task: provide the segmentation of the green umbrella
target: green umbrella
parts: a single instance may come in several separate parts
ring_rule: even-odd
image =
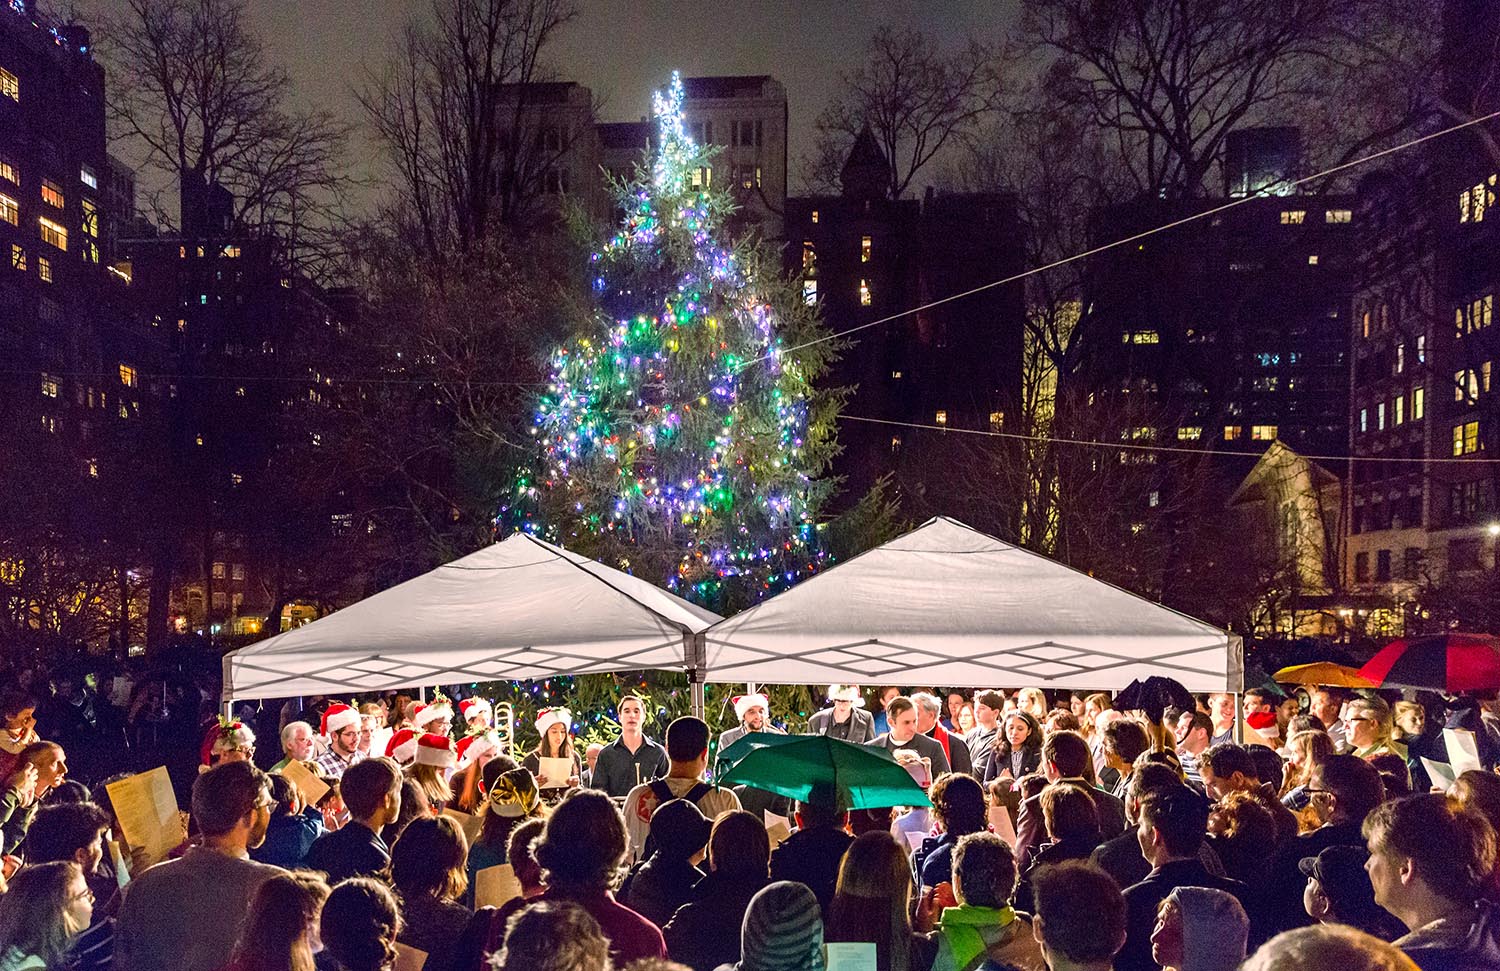
[[[750,732],[742,736],[727,748],[716,753],[714,763],[716,779],[750,752],[765,747],[782,745],[799,740],[804,736],[767,732]]]
[[[777,740],[752,745],[718,781],[727,786],[742,784],[802,801],[826,803],[831,795],[840,809],[883,808],[893,806],[931,806],[930,800],[913,778],[887,751],[819,735],[815,736],[769,736]],[[734,755],[742,742],[736,742],[728,751]]]

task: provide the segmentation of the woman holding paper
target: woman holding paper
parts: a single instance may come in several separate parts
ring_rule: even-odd
[[[536,779],[539,788],[553,801],[560,798],[564,789],[578,786],[582,775],[582,763],[573,744],[571,729],[572,715],[566,707],[539,710],[535,723],[539,739],[537,747],[522,760],[522,767],[528,769]]]

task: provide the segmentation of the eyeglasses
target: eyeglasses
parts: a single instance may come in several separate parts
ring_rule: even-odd
[[[69,899],[70,902],[87,901],[92,904],[96,899],[95,893],[90,888],[85,888],[82,892],[72,895]]]
[[[336,737],[342,738],[349,735],[353,735],[357,737],[359,733],[359,730],[355,728],[347,728],[336,733]]]
[[[1310,796],[1323,795],[1331,797],[1336,796],[1336,791],[1324,788],[1318,788],[1308,787],[1305,791]]]

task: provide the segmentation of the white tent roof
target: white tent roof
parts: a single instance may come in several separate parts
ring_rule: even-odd
[[[1240,638],[947,518],[939,517],[903,536],[834,567],[720,623],[707,631],[706,664],[709,680],[778,683],[869,683],[1022,686],[1114,690],[1151,674],[1171,677],[1192,691],[1239,690],[1243,679]]]
[[[640,669],[686,670],[691,637],[721,618],[642,580],[524,534],[518,534],[300,627],[227,655],[224,664],[225,700],[385,690],[401,687],[470,681],[523,679]]]

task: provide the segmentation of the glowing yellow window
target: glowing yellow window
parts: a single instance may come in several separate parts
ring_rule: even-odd
[[[861,306],[870,306],[872,302],[871,292],[867,280],[862,279],[859,286],[860,302]]]
[[[867,235],[861,237],[861,262],[866,263],[870,261],[872,249],[872,237]]]

